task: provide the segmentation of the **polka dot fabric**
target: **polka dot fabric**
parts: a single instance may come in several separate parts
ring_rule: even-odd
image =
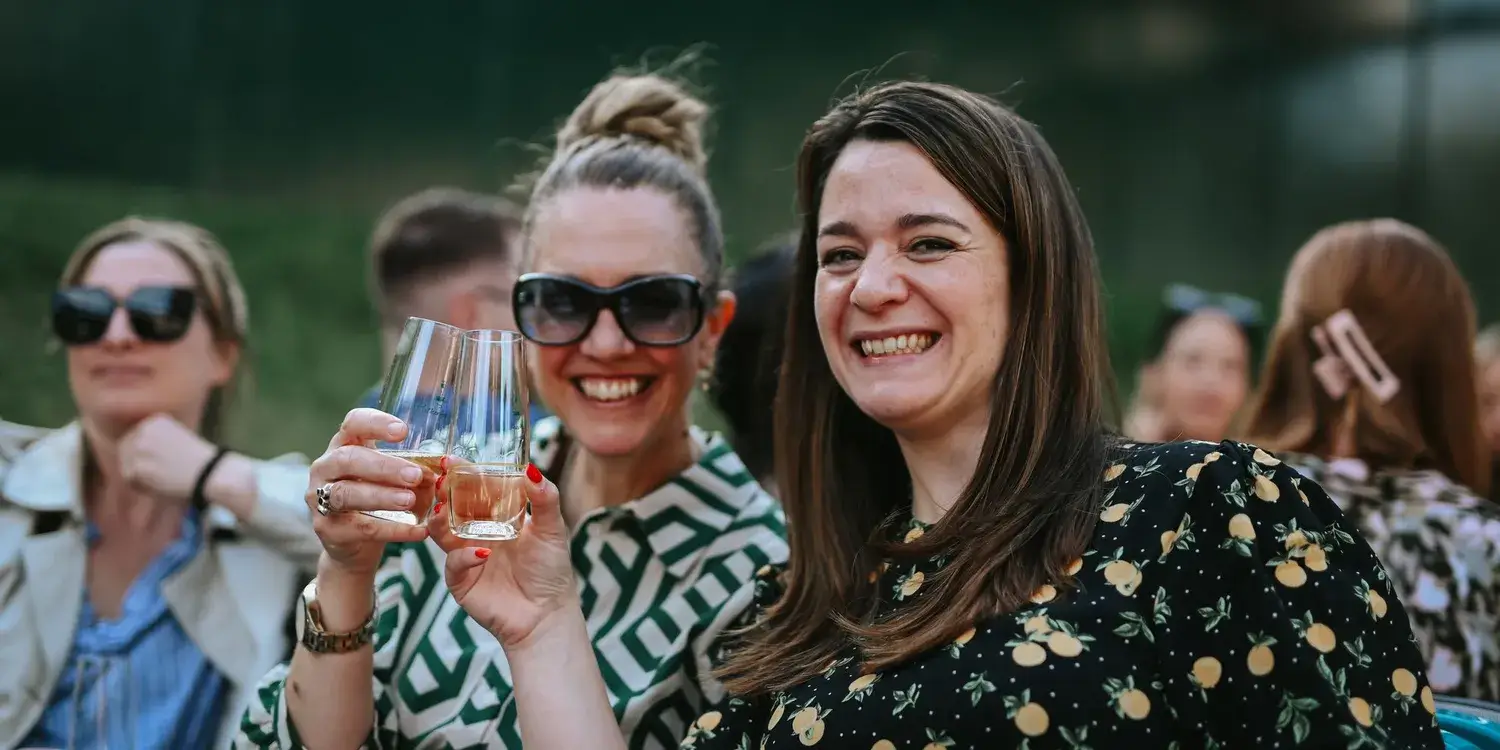
[[[1441,748],[1433,701],[1408,621],[1379,564],[1320,488],[1257,447],[1227,442],[1126,446],[1103,476],[1107,492],[1091,547],[1069,567],[1072,587],[1044,585],[1021,611],[978,623],[947,646],[884,672],[864,675],[852,650],[810,681],[775,695],[729,699],[697,720],[680,746],[700,750],[821,747],[890,750],[953,748],[1373,748]],[[940,558],[922,564],[888,563],[877,569],[885,612],[924,595],[924,582],[943,567]],[[754,614],[780,596],[774,569],[760,578]],[[908,540],[925,532],[914,521],[905,532]]]

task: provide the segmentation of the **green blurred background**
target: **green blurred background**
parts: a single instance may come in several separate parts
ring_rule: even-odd
[[[172,216],[208,226],[228,245],[251,296],[254,385],[239,415],[236,443],[260,453],[320,450],[341,415],[381,371],[373,317],[365,292],[364,243],[380,209],[409,192],[438,183],[497,191],[537,159],[536,148],[593,83],[615,66],[665,61],[698,42],[709,46],[696,78],[717,108],[710,177],[723,205],[732,257],[741,258],[793,224],[791,169],[801,134],[834,98],[865,78],[923,77],[997,94],[1040,125],[1066,165],[1092,223],[1108,288],[1112,347],[1126,388],[1142,352],[1163,285],[1176,281],[1247,294],[1273,307],[1287,259],[1310,233],[1332,221],[1389,214],[1418,223],[1447,244],[1470,279],[1484,321],[1500,317],[1500,255],[1493,242],[1500,205],[1500,0],[1261,0],[1029,3],[865,0],[859,4],[774,0],[753,4],[453,1],[422,4],[375,0],[157,0],[151,3],[14,0],[0,5],[0,380],[0,419],[55,426],[72,416],[62,359],[47,343],[45,301],[73,245],[93,228],[128,213]]]

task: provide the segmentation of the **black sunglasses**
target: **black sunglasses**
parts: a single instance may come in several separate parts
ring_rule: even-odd
[[[162,343],[177,341],[187,332],[197,305],[197,293],[191,288],[167,286],[143,286],[130,293],[124,301],[119,301],[105,289],[88,286],[75,286],[55,291],[52,301],[52,326],[55,335],[67,345],[84,345],[96,343],[104,337],[117,307],[124,307],[131,326],[137,336],[144,341]]]
[[[533,273],[520,276],[513,290],[513,310],[521,333],[534,343],[551,346],[564,346],[583,340],[593,328],[602,310],[609,310],[626,337],[637,345],[656,347],[678,346],[693,338],[701,328],[706,309],[702,284],[695,277],[684,275],[657,275],[638,278],[610,288],[600,288],[570,277]]]

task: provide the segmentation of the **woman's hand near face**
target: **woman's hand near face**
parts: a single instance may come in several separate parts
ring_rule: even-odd
[[[452,595],[474,620],[494,634],[507,651],[523,648],[560,616],[579,615],[580,607],[570,552],[569,533],[561,515],[557,488],[533,466],[528,466],[525,486],[532,513],[524,520],[517,538],[508,541],[476,542],[456,537],[451,533],[445,497],[429,518],[428,527],[433,539],[447,552],[446,579]]]
[[[349,412],[325,453],[312,463],[305,500],[314,514],[314,528],[324,548],[326,563],[341,573],[373,577],[386,543],[418,541],[427,536],[427,528],[382,520],[357,512],[363,510],[411,510],[418,497],[438,479],[435,475],[406,460],[377,452],[373,447],[376,441],[398,440],[406,433],[407,425],[376,409],[358,408]],[[323,515],[317,512],[317,489],[329,485],[329,514]]]

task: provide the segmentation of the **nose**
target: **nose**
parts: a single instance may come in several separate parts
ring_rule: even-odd
[[[857,307],[867,312],[873,312],[887,306],[900,304],[906,300],[910,291],[906,281],[894,264],[899,260],[896,253],[881,254],[871,253],[860,267],[851,296],[851,302]]]
[[[624,333],[611,310],[603,310],[589,333],[580,344],[580,353],[595,359],[609,359],[627,356],[634,351],[635,345]]]
[[[106,348],[125,348],[140,343],[140,339],[136,334],[129,320],[129,314],[123,306],[118,306],[111,314],[110,320],[105,332],[99,343]]]

